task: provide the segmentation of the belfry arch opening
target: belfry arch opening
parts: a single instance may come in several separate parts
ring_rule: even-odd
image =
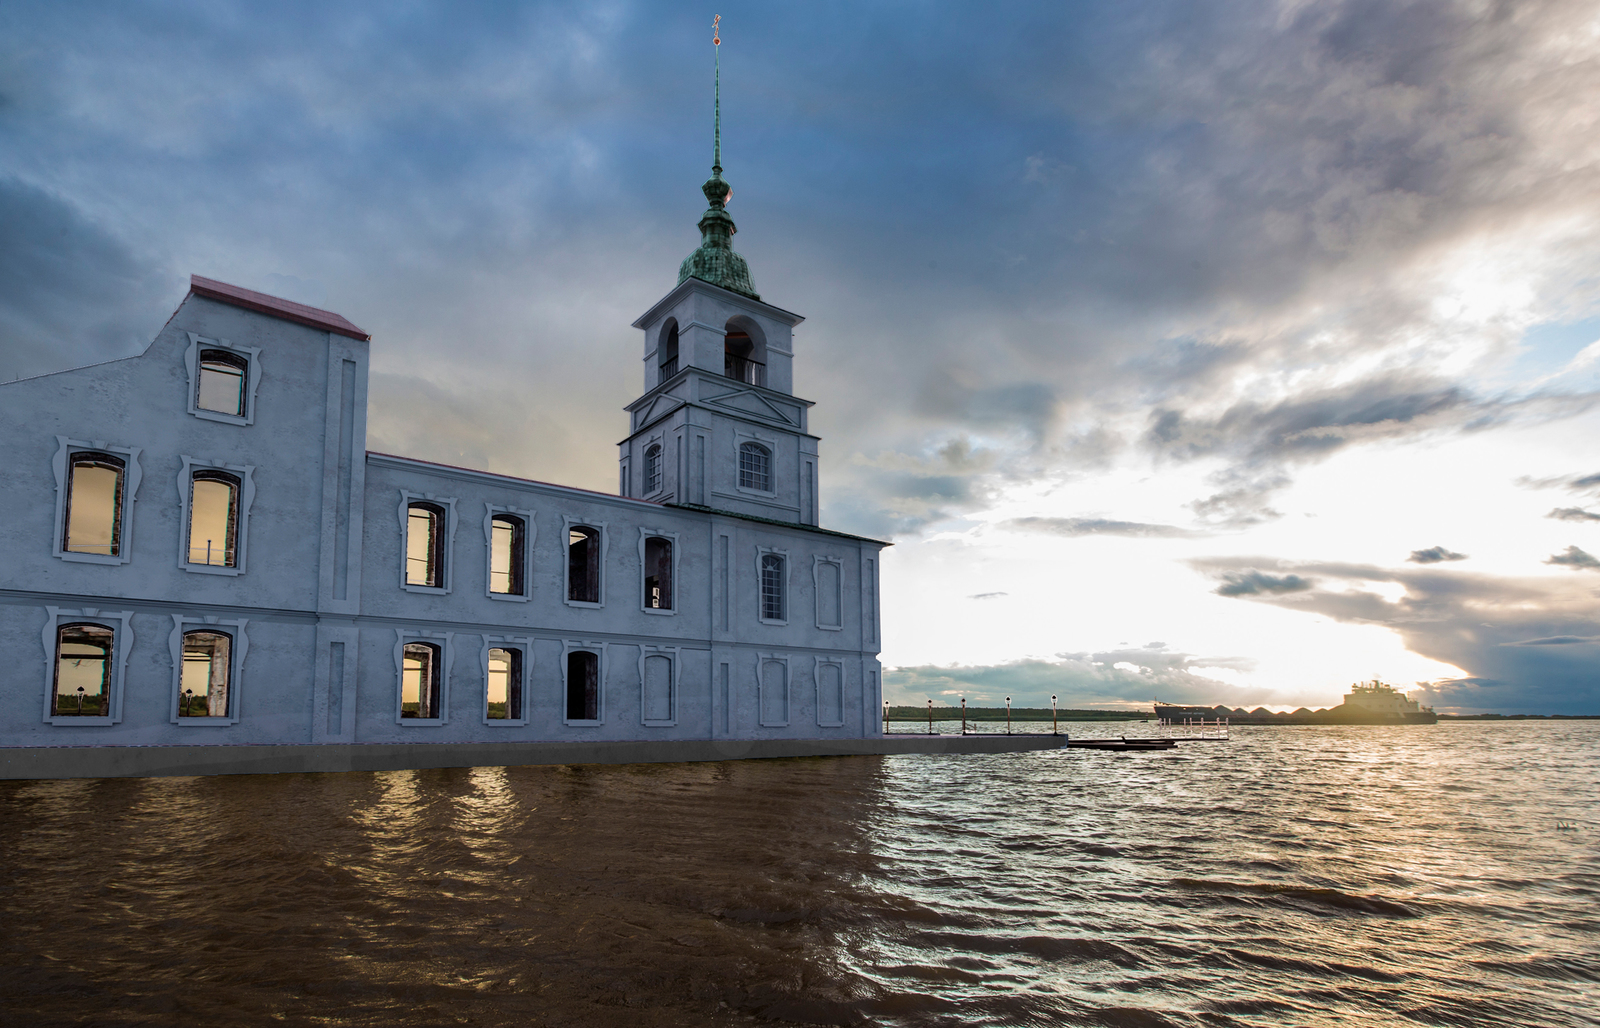
[[[658,370],[658,383],[664,382],[678,371],[679,365],[679,329],[676,319],[669,318],[661,330],[657,348]]]
[[[766,386],[766,372],[767,350],[765,337],[759,325],[751,318],[741,315],[728,319],[725,329],[725,376],[750,385]]]

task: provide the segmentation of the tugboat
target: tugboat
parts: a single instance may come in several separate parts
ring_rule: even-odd
[[[1353,685],[1341,704],[1333,708],[1313,710],[1301,708],[1292,712],[1273,712],[1260,707],[1248,712],[1242,708],[1187,706],[1154,702],[1154,715],[1161,722],[1178,722],[1224,718],[1234,725],[1288,724],[1361,725],[1437,724],[1437,715],[1433,708],[1422,706],[1391,686],[1375,679]]]

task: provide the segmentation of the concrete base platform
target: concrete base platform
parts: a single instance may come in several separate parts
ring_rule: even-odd
[[[56,779],[364,771],[461,767],[569,764],[617,764],[858,755],[999,753],[1059,749],[1068,741],[1065,736],[1032,735],[992,736],[893,736],[883,738],[737,741],[733,740],[495,743],[469,744],[338,744],[259,746],[48,747],[0,748],[0,779]]]

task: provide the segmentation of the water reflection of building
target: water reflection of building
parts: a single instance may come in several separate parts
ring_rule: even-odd
[[[369,335],[339,315],[199,277],[166,326],[139,356],[0,385],[0,434],[7,487],[0,495],[0,660],[0,746],[136,746],[541,740],[856,738],[879,734],[878,542],[819,527],[818,440],[807,428],[809,401],[792,395],[795,315],[761,300],[738,253],[717,151],[698,248],[681,266],[678,284],[642,316],[644,394],[629,406],[617,496],[366,451]]]

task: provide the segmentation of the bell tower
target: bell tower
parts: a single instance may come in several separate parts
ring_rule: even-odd
[[[793,330],[804,318],[763,301],[754,288],[746,259],[731,248],[736,226],[727,208],[733,190],[722,175],[720,147],[720,37],[714,36],[717,57],[714,84],[714,151],[711,177],[701,187],[709,206],[700,219],[701,244],[680,265],[677,285],[632,325],[644,332],[643,396],[628,406],[631,433],[620,445],[620,491],[623,496],[808,525],[818,524],[817,438],[806,431],[810,402],[792,395]]]

